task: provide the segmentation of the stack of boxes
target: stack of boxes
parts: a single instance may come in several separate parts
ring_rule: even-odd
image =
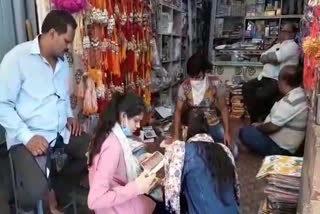
[[[280,0],[252,0],[248,0],[247,5],[246,15],[249,16],[270,16],[281,15],[281,4]]]
[[[245,113],[245,108],[243,100],[242,89],[242,85],[233,85],[235,86],[231,86],[230,96],[231,108],[231,112],[230,117],[232,118],[239,119],[243,117]]]

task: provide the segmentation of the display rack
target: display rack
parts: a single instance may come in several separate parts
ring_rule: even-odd
[[[174,102],[174,90],[180,83],[185,75],[184,73],[186,61],[189,55],[188,48],[189,48],[187,30],[188,23],[187,22],[188,17],[187,12],[187,2],[180,0],[173,1],[169,0],[159,0],[156,7],[157,9],[156,13],[157,21],[157,32],[156,41],[161,64],[167,73],[167,77],[166,82],[161,83],[161,87],[157,87],[152,90],[152,93],[157,96],[163,97],[164,102],[160,98],[160,103],[168,106],[172,106]]]
[[[292,22],[299,24],[302,17],[303,0],[290,1],[280,0],[232,0],[228,1],[229,5],[225,5],[226,1],[222,0],[212,1],[211,9],[210,38],[208,46],[209,59],[214,63],[214,73],[219,72],[225,80],[230,79],[231,76],[239,74],[238,67],[242,66],[252,70],[251,65],[256,72],[250,72],[252,78],[256,77],[261,71],[263,66],[259,61],[260,55],[276,41],[281,28],[285,23]],[[258,43],[256,46],[250,47],[241,44],[249,44],[251,39],[256,39]],[[254,26],[254,33],[248,30],[248,25]],[[218,49],[215,47],[226,43],[227,47]]]

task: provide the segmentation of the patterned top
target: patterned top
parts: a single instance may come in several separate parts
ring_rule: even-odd
[[[216,107],[216,101],[217,97],[223,95],[225,90],[224,89],[223,85],[219,78],[216,76],[207,75],[207,88],[204,95],[202,100],[198,106],[194,105],[192,91],[191,82],[191,78],[186,79],[181,85],[179,88],[178,95],[178,100],[186,103],[192,110],[193,111],[200,111],[204,112],[208,125],[211,126],[218,124],[220,121],[219,117],[217,116]]]
[[[185,143],[187,142],[181,141],[175,141],[172,145],[166,148],[165,157],[165,177],[164,181],[165,197],[165,201],[166,207],[170,209],[171,213],[180,214],[180,203],[181,183],[182,179],[185,156]],[[232,154],[229,148],[224,145],[219,143],[227,154],[231,161],[234,166],[235,174],[235,183],[234,185],[235,195],[238,205],[240,200],[240,184],[233,155]],[[187,143],[198,142],[214,143],[212,137],[207,134],[198,134],[188,139]]]

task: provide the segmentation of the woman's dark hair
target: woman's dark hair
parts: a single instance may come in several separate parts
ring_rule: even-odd
[[[138,115],[145,112],[145,105],[143,99],[137,95],[133,93],[129,93],[125,94],[115,93],[109,105],[105,108],[103,113],[101,115],[93,137],[90,144],[88,154],[88,165],[91,166],[94,156],[100,152],[102,145],[104,141],[110,133],[116,122],[118,122],[120,117],[120,113],[125,113],[129,119]]]
[[[199,149],[205,154],[199,154],[203,157],[205,157],[205,161],[210,171],[213,178],[216,178],[216,192],[218,197],[223,204],[227,205],[229,203],[224,199],[223,194],[227,188],[235,184],[235,168],[228,155],[221,145],[216,143],[200,142],[190,142],[196,144],[203,149]],[[189,114],[188,132],[187,136],[189,138],[197,134],[208,133],[208,126],[205,117],[203,113],[193,114]]]
[[[213,179],[214,177],[216,181],[215,185],[216,187],[216,192],[217,196],[224,205],[229,205],[228,201],[226,201],[224,197],[224,193],[231,187],[233,188],[235,184],[235,168],[228,155],[221,145],[217,143],[197,142],[203,149],[204,153],[205,161],[211,173]]]
[[[187,63],[187,73],[192,79],[192,77],[196,77],[198,75],[202,72],[205,73],[207,69],[212,69],[212,65],[208,60],[206,56],[202,51],[196,53],[190,57]]]
[[[57,33],[62,34],[66,33],[67,31],[67,26],[70,25],[74,30],[77,28],[77,24],[74,18],[69,12],[62,10],[52,10],[52,11],[48,13],[43,22],[42,26],[41,31],[43,34],[48,32],[52,29],[54,29]]]
[[[189,111],[188,116],[188,126],[187,139],[191,138],[192,137],[197,134],[204,133],[208,133],[208,125],[203,112],[198,113],[198,112],[193,111]]]

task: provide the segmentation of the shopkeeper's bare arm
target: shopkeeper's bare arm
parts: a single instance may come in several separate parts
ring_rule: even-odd
[[[178,99],[176,106],[174,117],[174,131],[173,140],[178,140],[180,136],[181,120],[182,110],[184,103],[183,101],[179,100]]]
[[[264,64],[270,64],[277,65],[279,64],[277,56],[275,52],[269,52],[271,53],[264,54],[261,56],[260,61]]]
[[[257,129],[263,133],[268,135],[271,134],[272,134],[280,130],[282,128],[270,122],[267,123],[265,123],[257,126]]]

